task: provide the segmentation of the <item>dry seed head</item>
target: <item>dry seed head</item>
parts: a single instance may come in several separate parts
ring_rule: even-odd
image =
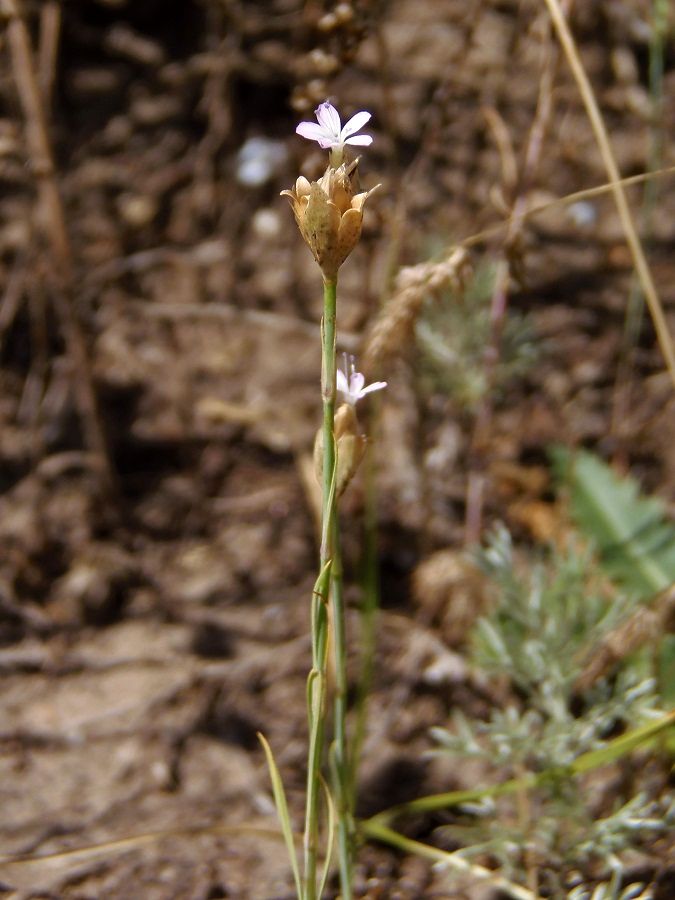
[[[357,244],[361,234],[364,204],[368,198],[380,185],[367,192],[354,193],[354,177],[358,159],[348,166],[344,163],[337,168],[329,166],[319,181],[310,182],[300,175],[293,189],[282,191],[282,195],[288,197],[297,223],[303,238],[310,248],[321,270],[326,281],[335,281],[339,268]]]
[[[461,292],[471,266],[467,249],[457,246],[447,258],[439,262],[425,263],[403,268],[399,272],[396,279],[393,296],[389,299],[375,323],[367,340],[364,355],[364,370],[370,373],[377,371],[385,360],[404,353],[410,341],[424,301],[428,295],[445,287]]]

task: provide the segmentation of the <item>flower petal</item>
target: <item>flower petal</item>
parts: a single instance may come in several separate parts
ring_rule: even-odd
[[[369,146],[373,140],[372,136],[368,135],[357,135],[348,138],[343,142],[346,144],[360,146]]]
[[[360,390],[360,396],[363,396],[373,391],[381,390],[387,386],[387,382],[375,382]]]
[[[335,138],[331,136],[326,135],[318,140],[319,146],[323,149],[328,149],[339,145],[339,141]]]
[[[329,133],[334,135],[335,139],[339,139],[341,128],[341,120],[336,108],[332,106],[329,101],[325,101],[315,110],[315,114],[320,125]]]
[[[349,381],[349,385],[350,393],[357,397],[361,394],[365,381],[365,377],[361,372],[352,371]]]
[[[301,122],[296,129],[296,133],[309,140],[319,141],[327,136],[325,130],[319,124],[311,122]]]
[[[371,114],[365,111],[361,111],[352,116],[345,124],[340,134],[343,141],[350,136],[361,130],[371,118]]]
[[[349,388],[345,374],[341,369],[338,369],[336,373],[336,384],[337,390],[346,395],[349,393]]]

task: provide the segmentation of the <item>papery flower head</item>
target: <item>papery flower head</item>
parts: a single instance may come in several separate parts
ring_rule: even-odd
[[[318,124],[313,122],[301,122],[296,129],[296,133],[309,140],[317,141],[322,149],[334,149],[341,151],[345,144],[360,146],[369,146],[373,139],[370,135],[357,134],[367,123],[371,117],[371,113],[364,111],[358,112],[353,116],[342,126],[338,110],[327,100],[318,106],[315,112]]]
[[[344,491],[356,472],[365,454],[367,443],[367,437],[361,433],[354,407],[348,403],[342,403],[336,411],[334,419],[334,434],[337,460],[336,485],[336,493],[339,497]],[[322,484],[323,472],[323,427],[317,431],[314,447],[314,464],[317,481]]]
[[[353,407],[362,398],[369,393],[382,389],[387,386],[387,382],[374,382],[369,385],[365,386],[365,376],[356,370],[354,357],[344,353],[343,368],[336,371],[336,386],[346,402]]]
[[[339,268],[358,242],[361,234],[364,203],[379,185],[367,192],[355,193],[354,180],[357,160],[348,165],[343,164],[336,168],[329,166],[320,180],[310,183],[303,175],[298,178],[293,189],[282,191],[281,194],[288,197],[301,233],[321,268],[325,281],[335,281]]]
[[[365,454],[368,439],[360,430],[355,408],[356,403],[367,394],[386,387],[386,382],[374,382],[366,387],[364,374],[356,371],[355,357],[344,354],[343,368],[336,371],[336,386],[344,401],[337,409],[334,419],[334,436],[337,455],[336,494],[340,496],[354,476]],[[319,428],[314,448],[314,461],[317,478],[321,483],[323,470],[323,429]]]

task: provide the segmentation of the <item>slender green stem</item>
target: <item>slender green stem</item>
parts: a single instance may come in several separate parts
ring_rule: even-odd
[[[305,860],[301,900],[316,900],[316,878],[318,831],[318,805],[320,793],[320,772],[324,733],[324,723],[328,637],[328,623],[327,606],[329,590],[331,560],[323,565],[312,592],[311,611],[311,625],[313,665],[307,682],[307,696],[309,731],[309,748],[308,752],[306,818],[304,840]]]
[[[304,848],[303,900],[317,900],[317,873],[321,764],[325,732],[326,676],[328,637],[328,578],[321,587],[312,594],[312,647],[313,667],[308,680],[308,710],[310,734],[307,779],[307,791]],[[321,328],[322,346],[321,388],[323,408],[323,420],[322,527],[320,553],[321,572],[328,574],[332,563],[335,511],[335,461],[334,421],[336,382],[336,282],[324,282],[324,309]]]
[[[333,436],[336,372],[335,339],[336,283],[326,283],[324,295],[324,441],[324,458],[323,462],[324,488],[322,562],[326,553],[332,559],[331,574],[331,591],[335,661],[334,736],[332,757],[337,818],[338,854],[342,900],[352,900],[352,813],[348,782],[348,758],[346,725],[347,707],[347,663],[345,611],[337,502],[326,502],[325,491],[331,487],[326,478],[327,471],[337,471],[337,450]],[[330,443],[330,454],[326,455],[326,445]],[[329,421],[331,440],[328,441]]]
[[[333,608],[333,618],[335,662],[334,737],[333,754],[334,786],[337,814],[338,854],[342,900],[351,900],[353,831],[352,822],[352,805],[349,784],[349,764],[347,744],[346,718],[347,714],[346,626],[343,592],[342,566],[337,515],[335,509],[333,527],[333,541],[334,553],[331,574],[331,593]]]
[[[369,820],[362,825],[364,835],[373,840],[379,841],[404,851],[441,864],[441,865],[469,875],[489,883],[515,900],[541,900],[539,895],[500,876],[491,870],[470,862],[459,852],[449,852],[411,839],[374,820]]]
[[[324,309],[321,332],[322,338],[322,370],[321,385],[323,408],[323,463],[322,486],[322,523],[321,562],[322,566],[332,557],[333,519],[335,511],[334,480],[336,457],[334,434],[334,427],[336,384],[336,306],[337,282],[324,282]]]

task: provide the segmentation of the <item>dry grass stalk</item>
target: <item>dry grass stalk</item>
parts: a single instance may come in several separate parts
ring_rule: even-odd
[[[624,190],[620,174],[605,125],[594,93],[580,58],[578,50],[559,0],[545,0],[561,45],[566,56],[585,106],[608,177],[626,239],[631,253],[638,278],[649,309],[659,345],[675,387],[675,351],[666,320]]]
[[[37,54],[38,62],[38,79],[40,86],[43,104],[46,109],[50,108],[56,76],[56,68],[61,27],[61,7],[58,0],[47,0],[40,11],[40,41]]]
[[[428,295],[446,288],[461,291],[470,267],[469,251],[462,247],[455,247],[447,257],[439,262],[429,262],[402,268],[396,277],[393,295],[384,306],[367,339],[364,352],[364,369],[370,374],[383,367],[384,362],[394,356],[403,354],[409,343],[424,300]]]
[[[535,206],[529,207],[523,215],[523,221],[529,221],[544,213],[557,209],[568,207],[580,201],[604,196],[614,191],[616,183],[605,183],[597,186],[576,191]],[[510,218],[492,225],[461,240],[460,245],[467,249],[483,245],[500,237],[509,230]],[[675,165],[658,169],[623,178],[618,182],[623,188],[644,184],[653,180],[675,175]]]
[[[75,312],[72,295],[72,256],[47,127],[43,96],[38,78],[29,35],[18,0],[0,0],[0,13],[7,21],[7,36],[15,80],[25,120],[26,139],[31,166],[36,179],[39,211],[39,226],[43,229],[51,250],[51,260],[54,271],[51,289],[55,308],[75,371],[74,387],[86,441],[98,461],[102,476],[110,487],[113,482],[113,471],[99,414],[85,335]]]
[[[624,622],[607,635],[598,645],[594,646],[582,672],[575,683],[575,693],[583,694],[600,679],[609,676],[625,658],[648,644],[654,644],[665,634],[675,632],[675,584],[658,593],[649,606],[641,606]]]

